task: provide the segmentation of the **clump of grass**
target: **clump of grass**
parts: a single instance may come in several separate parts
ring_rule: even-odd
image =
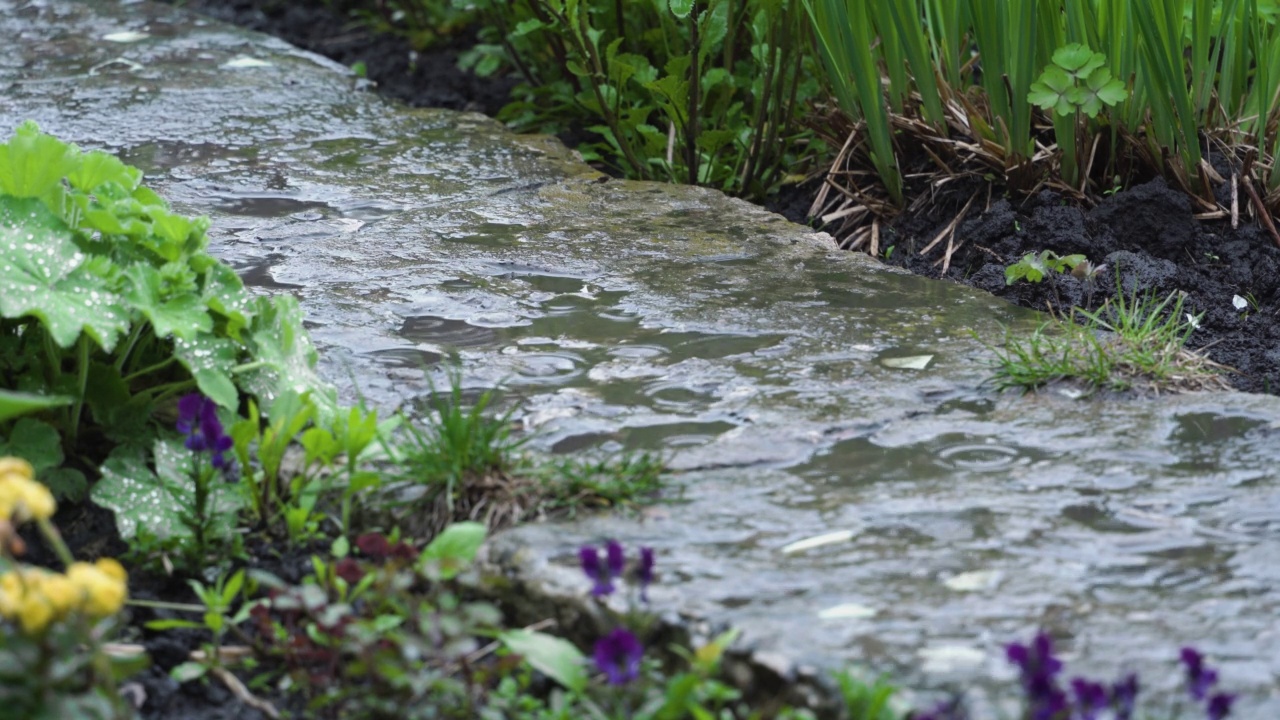
[[[1126,299],[1122,292],[1094,313],[1075,307],[1069,315],[1046,322],[1024,339],[1007,332],[1004,347],[991,347],[996,354],[993,382],[999,389],[1020,388],[1028,392],[1058,382],[1075,382],[1090,390],[1186,391],[1227,388],[1226,368],[1185,347],[1198,319],[1183,312],[1183,295],[1175,292],[1159,301],[1149,294],[1140,298],[1135,294]]]
[[[491,529],[509,526],[534,517],[563,514],[572,515],[580,510],[611,508],[642,502],[656,497],[665,468],[661,457],[647,453],[631,453],[601,458],[573,458],[557,461],[525,452],[526,437],[516,437],[512,420],[514,409],[499,413],[492,410],[497,394],[492,390],[485,391],[470,405],[464,399],[460,375],[452,373],[448,392],[433,393],[431,417],[422,425],[407,425],[406,442],[392,454],[399,458],[399,488],[414,487],[411,500],[396,503],[408,506],[415,524],[424,523],[429,535],[453,522],[472,520],[483,522]]]
[[[546,494],[543,507],[550,512],[561,512],[573,516],[580,510],[606,509],[633,504],[645,498],[654,497],[662,487],[661,476],[666,470],[662,457],[654,453],[643,452],[621,454],[605,457],[573,457],[552,464],[545,470],[544,487]]]

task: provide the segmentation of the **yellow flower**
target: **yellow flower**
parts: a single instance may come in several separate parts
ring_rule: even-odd
[[[10,457],[0,458],[0,479],[2,479],[7,475],[14,474],[29,480],[34,480],[34,471],[31,465],[26,461],[20,458]]]
[[[119,611],[127,595],[126,573],[116,560],[104,557],[93,564],[81,562],[73,563],[66,574],[53,573],[39,568],[25,567],[9,571],[0,577],[0,617],[17,622],[26,634],[35,635],[42,633],[51,622],[62,620],[72,613],[81,613],[92,619],[107,617]]]
[[[0,458],[0,518],[14,518],[18,523],[30,519],[47,519],[53,515],[57,506],[47,487],[35,480],[33,471],[29,463],[17,458]]]
[[[0,589],[3,593],[3,598],[0,602],[0,610],[6,619],[17,620],[25,633],[33,635],[41,633],[50,622],[62,614],[76,599],[75,589],[67,582],[65,577],[35,568],[22,568],[5,574],[0,580]]]
[[[28,594],[19,610],[18,619],[23,631],[29,635],[36,635],[41,633],[55,617],[54,609],[45,597],[38,594]]]
[[[67,575],[52,573],[48,573],[43,577],[37,593],[48,603],[57,617],[61,618],[71,611],[81,607],[85,590]]]
[[[66,576],[80,594],[78,608],[89,616],[95,618],[107,617],[118,612],[123,604],[127,593],[125,572],[118,562],[109,558],[103,558],[93,565],[82,562],[75,563],[69,568]]]
[[[16,617],[24,593],[23,580],[17,571],[9,571],[0,577],[0,616],[11,620]]]

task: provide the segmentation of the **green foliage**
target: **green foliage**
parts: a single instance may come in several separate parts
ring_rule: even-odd
[[[903,714],[894,707],[894,696],[898,689],[884,677],[879,677],[869,683],[846,670],[836,674],[836,680],[849,720],[899,720]]]
[[[863,134],[872,162],[891,198],[900,203],[901,177],[891,150],[895,141],[887,112],[921,120],[938,136],[966,135],[972,157],[1015,189],[1031,189],[1047,177],[1086,193],[1089,181],[1110,189],[1113,177],[1159,173],[1201,198],[1205,208],[1215,203],[1202,168],[1202,145],[1209,137],[1231,146],[1258,148],[1269,190],[1280,189],[1280,174],[1271,158],[1280,147],[1275,117],[1280,99],[1273,91],[1280,74],[1280,27],[1272,0],[1159,0],[1137,3],[1126,0],[887,0],[870,4],[839,0],[806,0],[836,97],[849,117],[866,122]],[[1048,145],[1033,121],[1034,105],[1049,113],[1060,156],[1036,152],[1037,142]]]
[[[19,718],[26,720],[123,720],[134,717],[132,710],[117,689],[117,682],[146,667],[148,663],[145,655],[122,656],[108,653],[104,647],[106,639],[115,636],[119,621],[112,619],[90,624],[86,619],[55,624],[40,637],[29,636],[12,624],[0,621],[0,706],[4,717]]]
[[[487,673],[464,658],[479,649],[481,637],[494,633],[501,618],[495,607],[483,602],[463,601],[454,582],[458,570],[467,568],[475,555],[477,534],[475,525],[449,528],[421,553],[381,536],[364,536],[355,543],[363,549],[361,558],[346,557],[331,563],[314,557],[314,572],[297,586],[258,572],[254,578],[273,594],[249,610],[265,643],[264,654],[278,662],[277,686],[304,694],[312,711],[331,717],[474,718],[479,692],[485,685]],[[484,528],[479,526],[478,539],[483,540]]]
[[[1086,261],[1085,255],[1076,254],[1065,256],[1059,256],[1052,251],[1047,249],[1038,254],[1028,253],[1018,262],[1007,267],[1005,271],[1006,285],[1011,285],[1021,279],[1038,283],[1049,273],[1064,273],[1072,270]]]
[[[198,571],[215,561],[210,554],[225,548],[232,540],[245,497],[236,484],[227,482],[211,467],[176,440],[156,440],[148,454],[144,447],[130,445],[118,447],[101,468],[101,478],[90,493],[95,503],[115,513],[116,525],[122,538],[136,545],[140,530],[145,528],[142,545],[175,552],[184,570]],[[154,462],[154,470],[149,467],[148,460]]]
[[[606,457],[573,457],[559,460],[523,453],[527,439],[513,436],[512,410],[498,414],[490,412],[496,397],[494,390],[481,392],[472,405],[466,402],[459,374],[449,375],[450,389],[434,393],[430,404],[433,412],[422,426],[407,424],[398,439],[384,444],[388,456],[395,459],[397,468],[392,488],[408,485],[420,487],[406,515],[427,521],[427,526],[440,527],[452,520],[482,519],[492,528],[513,524],[533,515],[552,513],[571,515],[585,509],[614,508],[652,500],[660,490],[665,469],[662,457],[647,452]],[[404,501],[390,500],[390,504],[403,505]],[[484,508],[484,515],[476,515],[477,508]]]
[[[898,204],[903,202],[902,180],[894,146],[888,110],[881,99],[880,56],[885,50],[876,50],[873,33],[879,28],[885,38],[898,38],[898,28],[885,12],[892,4],[884,3],[872,7],[865,3],[851,3],[844,0],[804,0],[829,77],[841,106],[851,117],[865,121],[871,148],[870,157],[892,201]],[[873,23],[872,13],[880,11],[878,26]],[[894,95],[902,94],[903,88],[890,88]]]
[[[203,677],[212,669],[221,667],[223,639],[229,631],[247,621],[252,605],[241,603],[237,612],[231,615],[245,586],[245,571],[239,570],[230,575],[220,574],[212,587],[195,580],[188,581],[192,591],[203,606],[200,622],[178,619],[155,620],[146,624],[148,629],[160,631],[180,629],[206,631],[211,639],[201,646],[202,654],[201,660],[190,660],[174,666],[170,671],[170,677],[179,682],[186,682]]]
[[[656,496],[662,486],[662,474],[666,471],[663,459],[659,455],[648,453],[625,453],[610,457],[572,457],[556,462],[548,462],[542,471],[546,499],[543,506],[549,510],[562,510],[571,515],[584,508],[617,508]]]
[[[172,399],[197,389],[226,409],[237,409],[243,396],[273,396],[283,388],[324,388],[314,373],[315,352],[302,329],[301,315],[293,298],[252,298],[232,270],[206,253],[208,220],[174,215],[161,198],[142,184],[142,173],[106,153],[82,151],[42,132],[28,121],[0,149],[0,389],[0,436],[13,445],[19,413],[41,422],[41,441],[29,447],[48,456],[48,437],[55,437],[66,456],[102,461],[114,444],[126,444],[135,469],[147,467],[136,448],[150,446]],[[55,487],[62,497],[82,497],[86,484],[82,475],[61,477]],[[96,441],[86,448],[78,441],[88,435]]]
[[[572,693],[579,694],[585,692],[589,680],[586,670],[586,658],[572,643],[550,634],[521,629],[509,629],[501,632],[498,637],[507,649],[520,656],[533,667]]]
[[[805,101],[816,95],[806,29],[797,0],[677,0],[673,2],[614,2],[579,0],[478,0],[464,4],[476,7],[485,23],[481,42],[467,60],[479,72],[515,67],[526,80],[499,116],[521,130],[589,132],[593,138],[578,147],[586,159],[606,163],[629,178],[666,180],[713,186],[735,194],[760,198],[770,193],[810,155],[811,134],[801,128]]]

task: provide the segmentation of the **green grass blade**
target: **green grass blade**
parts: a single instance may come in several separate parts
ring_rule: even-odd
[[[871,20],[866,11],[865,3],[860,0],[804,0],[813,25],[820,51],[836,90],[837,98],[845,111],[855,118],[861,117],[866,124],[872,161],[893,202],[900,205],[903,201],[902,181],[893,146],[891,126],[881,90],[880,73],[872,54]]]
[[[900,45],[920,95],[925,119],[939,129],[945,129],[946,121],[940,91],[936,80],[938,73],[928,47],[929,39],[923,24],[917,0],[885,0],[879,7],[883,8],[887,6],[900,41]],[[891,68],[895,63],[889,60],[888,64]]]

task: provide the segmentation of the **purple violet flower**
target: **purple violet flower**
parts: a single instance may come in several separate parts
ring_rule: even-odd
[[[606,560],[608,571],[612,577],[621,577],[625,569],[625,554],[623,546],[615,540],[609,540],[606,544]]]
[[[594,661],[598,670],[606,675],[609,683],[615,685],[623,685],[639,676],[640,664],[643,654],[643,647],[638,638],[628,630],[620,627],[615,629],[609,634],[597,641],[594,647]]]
[[[636,574],[640,584],[640,595],[643,602],[648,603],[647,588],[653,581],[653,573],[655,561],[654,550],[650,547],[640,547],[640,560],[637,569]]]
[[[1061,720],[1069,711],[1070,706],[1067,695],[1058,685],[1056,675],[1061,671],[1062,663],[1053,654],[1052,639],[1042,630],[1035,637],[1030,645],[1012,643],[1006,647],[1007,658],[1020,669],[1021,680],[1026,697],[1028,717],[1032,720]]]
[[[1210,697],[1206,706],[1207,720],[1222,720],[1230,715],[1235,696],[1224,693],[1216,693]]]
[[[593,597],[602,597],[611,594],[614,590],[613,579],[609,569],[602,564],[598,549],[592,546],[583,546],[579,551],[579,556],[582,569],[584,573],[594,584],[591,593]]]
[[[1191,647],[1183,647],[1180,654],[1181,660],[1186,669],[1188,691],[1192,698],[1198,701],[1204,700],[1208,692],[1217,682],[1218,676],[1216,671],[1205,664],[1203,654]]]
[[[177,430],[186,435],[185,447],[195,453],[210,452],[213,467],[222,470],[229,469],[230,463],[224,454],[233,447],[234,441],[226,435],[216,412],[216,403],[203,395],[194,393],[183,396],[178,403],[179,416],[176,425]]]
[[[1070,681],[1075,698],[1076,718],[1080,720],[1098,720],[1100,713],[1110,705],[1108,689],[1102,684],[1082,678],[1075,678]]]
[[[1113,685],[1111,689],[1110,699],[1115,715],[1115,720],[1132,720],[1136,705],[1136,701],[1139,690],[1139,683],[1136,673],[1131,673]]]

